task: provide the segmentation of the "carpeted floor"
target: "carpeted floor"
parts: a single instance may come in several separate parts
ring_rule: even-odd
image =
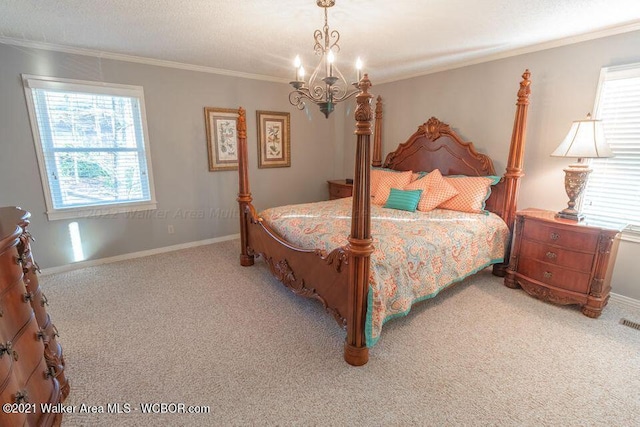
[[[318,303],[297,297],[272,278],[262,260],[249,269],[238,266],[239,241],[233,241],[43,277],[40,281],[50,301],[49,311],[60,332],[71,385],[69,405],[106,405],[110,403],[129,403],[131,414],[66,414],[63,426],[133,426],[164,425],[187,426],[250,425],[515,425],[585,425],[630,426],[640,424],[640,331],[618,324],[621,316],[640,322],[640,312],[610,303],[599,320],[587,319],[577,309],[546,304],[506,287],[486,270],[441,293],[436,299],[417,304],[409,316],[388,322],[378,343],[370,352],[370,362],[362,368],[349,367],[341,358],[344,333]],[[173,403],[210,406],[209,414],[141,414],[139,403]]]

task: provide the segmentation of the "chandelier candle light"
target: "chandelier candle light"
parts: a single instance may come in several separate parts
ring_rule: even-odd
[[[317,5],[324,9],[325,24],[322,30],[315,30],[314,36],[315,43],[314,48],[315,54],[320,57],[320,61],[309,79],[308,83],[304,80],[305,72],[299,56],[294,59],[295,75],[295,80],[289,83],[296,89],[289,94],[289,102],[301,110],[305,108],[305,99],[317,104],[327,119],[337,103],[349,99],[358,92],[358,83],[361,77],[362,63],[359,57],[356,62],[356,81],[349,85],[335,63],[335,56],[340,50],[339,41],[340,35],[337,30],[329,31],[327,9],[335,5],[335,0],[316,0]],[[324,77],[320,78],[322,72],[324,73]],[[349,89],[353,85],[356,89]]]
[[[576,207],[576,201],[586,186],[589,174],[593,171],[583,159],[588,158],[600,158],[613,157],[613,153],[606,141],[601,120],[594,120],[589,113],[586,120],[574,121],[568,134],[551,156],[578,158],[577,163],[570,164],[565,170],[565,189],[569,198],[568,207],[558,213],[556,217],[578,221],[584,220],[584,216]]]

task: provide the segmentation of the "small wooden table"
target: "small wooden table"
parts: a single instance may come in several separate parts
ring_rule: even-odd
[[[340,198],[351,197],[353,189],[353,183],[347,183],[346,180],[328,180],[329,195],[329,199],[332,200]]]
[[[587,223],[555,218],[555,212],[536,209],[527,209],[516,213],[515,238],[509,266],[507,270],[504,285],[511,288],[521,287],[529,294],[541,300],[563,305],[576,304],[582,306],[582,313],[589,317],[598,318],[609,300],[611,276],[613,272],[619,240],[616,238],[620,230],[594,226]]]

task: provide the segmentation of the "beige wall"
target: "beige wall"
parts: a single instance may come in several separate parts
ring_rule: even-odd
[[[31,230],[35,236],[34,251],[42,268],[69,264],[73,259],[68,230],[70,220],[48,221],[45,215],[45,205],[21,79],[21,73],[144,86],[144,90],[158,210],[145,212],[142,218],[127,218],[124,214],[111,218],[92,218],[78,219],[85,255],[89,260],[234,234],[239,230],[236,198],[238,177],[235,171],[208,172],[203,106],[233,108],[244,106],[247,112],[250,177],[256,205],[259,209],[271,206],[327,199],[326,181],[342,174],[343,143],[337,137],[334,117],[327,120],[315,107],[302,113],[288,103],[289,85],[240,78],[32,49],[0,44],[0,206],[19,205],[33,213]],[[256,110],[291,112],[291,150],[292,166],[288,168],[257,169]],[[168,224],[174,225],[175,234],[168,234]],[[204,218],[187,218],[191,214]]]
[[[340,105],[328,121],[313,107],[301,113],[287,102],[288,85],[25,48],[0,44],[0,205],[21,205],[33,212],[33,232],[39,238],[34,247],[42,267],[65,265],[72,261],[67,221],[48,221],[20,77],[21,73],[139,85],[144,87],[158,206],[167,218],[152,217],[133,219],[119,215],[112,219],[78,219],[87,257],[93,259],[238,233],[238,224],[236,203],[237,177],[234,172],[207,172],[203,106],[234,108],[241,105],[247,109],[251,184],[257,208],[326,199],[326,179],[353,177],[354,151],[353,104]],[[640,61],[640,32],[634,32],[376,86],[374,74],[372,92],[383,96],[385,103],[383,138],[385,154],[402,142],[432,115],[453,125],[464,138],[474,141],[479,149],[494,158],[499,172],[504,170],[513,120],[518,83],[525,68],[532,70],[532,91],[525,170],[519,201],[519,207],[531,206],[556,210],[566,206],[562,169],[568,162],[548,156],[566,133],[572,121],[582,117],[593,108],[600,67]],[[257,169],[255,114],[256,109],[291,112],[292,168]],[[640,255],[640,244],[622,241],[613,280],[614,292],[640,300],[640,286],[633,278],[640,277],[640,267],[633,264]],[[180,213],[190,211],[208,213],[212,211],[220,214],[198,219],[183,218]],[[167,234],[168,224],[174,224],[175,234]]]
[[[526,175],[523,179],[519,199],[519,208],[534,207],[556,210],[566,207],[567,197],[564,191],[562,168],[570,161],[549,156],[566,134],[573,120],[583,118],[593,109],[600,69],[605,66],[640,62],[640,32],[629,33],[523,55],[372,87],[372,91],[384,99],[383,151],[385,155],[410,136],[420,124],[433,115],[452,125],[465,139],[473,141],[481,152],[487,153],[494,159],[497,172],[503,173],[508,152],[514,116],[516,96],[521,74],[528,67],[532,73],[532,91],[528,125],[528,135],[524,167]],[[622,241],[613,280],[613,292],[640,300],[640,264],[635,260],[640,259],[640,244]],[[354,157],[353,144],[347,144],[345,152],[344,176],[352,176]],[[345,139],[354,131],[346,119]],[[371,77],[375,85],[375,75]]]

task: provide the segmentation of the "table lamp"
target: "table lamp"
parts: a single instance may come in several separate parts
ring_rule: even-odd
[[[566,137],[551,156],[577,158],[577,162],[570,165],[565,169],[565,189],[569,198],[568,207],[559,212],[556,217],[577,221],[584,219],[584,215],[576,208],[576,201],[586,186],[589,174],[593,171],[584,160],[588,158],[600,158],[613,157],[613,153],[606,141],[601,120],[594,120],[589,113],[587,119],[574,121]]]

